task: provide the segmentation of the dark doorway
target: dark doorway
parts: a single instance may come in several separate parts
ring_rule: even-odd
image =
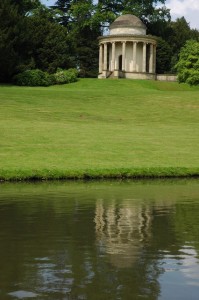
[[[146,72],[149,73],[149,67],[150,53],[150,46],[148,43],[147,47],[146,56]]]
[[[120,55],[119,58],[119,70],[122,71],[122,55]]]

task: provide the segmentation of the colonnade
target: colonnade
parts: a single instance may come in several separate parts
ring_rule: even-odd
[[[132,68],[131,72],[135,72],[151,73],[151,74],[155,73],[156,65],[156,44],[148,41],[101,41],[99,47],[99,73],[102,73],[104,71],[110,71],[112,72],[121,68],[123,72],[127,71],[127,66],[130,62],[126,58],[127,42],[133,50],[130,50],[130,55],[132,64]],[[138,48],[138,44],[141,44],[142,50],[138,50],[142,52],[142,64],[139,69],[139,71],[137,70]],[[122,64],[123,65],[119,66],[119,58],[122,54]],[[118,55],[118,50],[116,55],[116,51],[117,47],[120,47],[120,55]],[[109,55],[111,55],[111,62],[109,65]],[[122,44],[122,49],[121,47]]]

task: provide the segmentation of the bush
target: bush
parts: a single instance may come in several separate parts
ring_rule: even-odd
[[[56,73],[54,75],[56,85],[57,84],[63,84],[75,82],[77,81],[78,73],[79,72],[75,69],[71,69],[73,68],[66,70],[58,69]]]
[[[199,42],[191,40],[190,40],[186,42],[185,46],[181,49],[178,64],[177,62],[176,67],[178,74],[178,80],[180,83],[183,82],[187,83],[190,85],[198,85],[199,83]]]
[[[55,83],[55,79],[53,75],[49,75],[49,74],[38,69],[34,69],[36,70],[27,70],[21,73],[20,73],[14,77],[14,81],[17,85],[24,86],[49,86]]]
[[[199,70],[193,70],[190,75],[187,79],[186,83],[187,82],[189,85],[193,86],[191,85],[199,85]]]
[[[21,73],[17,74],[14,78],[14,83],[21,86],[49,86],[55,84],[62,84],[75,82],[77,81],[78,71],[75,69],[70,69],[66,70],[58,69],[56,73],[50,75],[46,72],[44,72],[38,69],[34,69],[36,70],[27,70]]]

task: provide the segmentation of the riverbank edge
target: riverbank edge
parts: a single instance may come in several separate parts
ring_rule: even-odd
[[[152,168],[136,168],[130,169],[126,168],[116,169],[101,169],[67,170],[55,170],[57,169],[50,170],[46,169],[38,170],[0,170],[0,182],[35,181],[40,181],[63,180],[87,180],[110,179],[148,179],[171,178],[194,178],[199,177],[199,168],[173,167],[156,167]]]

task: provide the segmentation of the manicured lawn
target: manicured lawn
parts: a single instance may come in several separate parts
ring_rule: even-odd
[[[199,175],[199,86],[194,88],[176,83],[148,81],[83,79],[74,84],[44,88],[20,87],[0,85],[0,179],[53,178],[92,176],[111,176],[149,175],[153,176],[172,175]]]

